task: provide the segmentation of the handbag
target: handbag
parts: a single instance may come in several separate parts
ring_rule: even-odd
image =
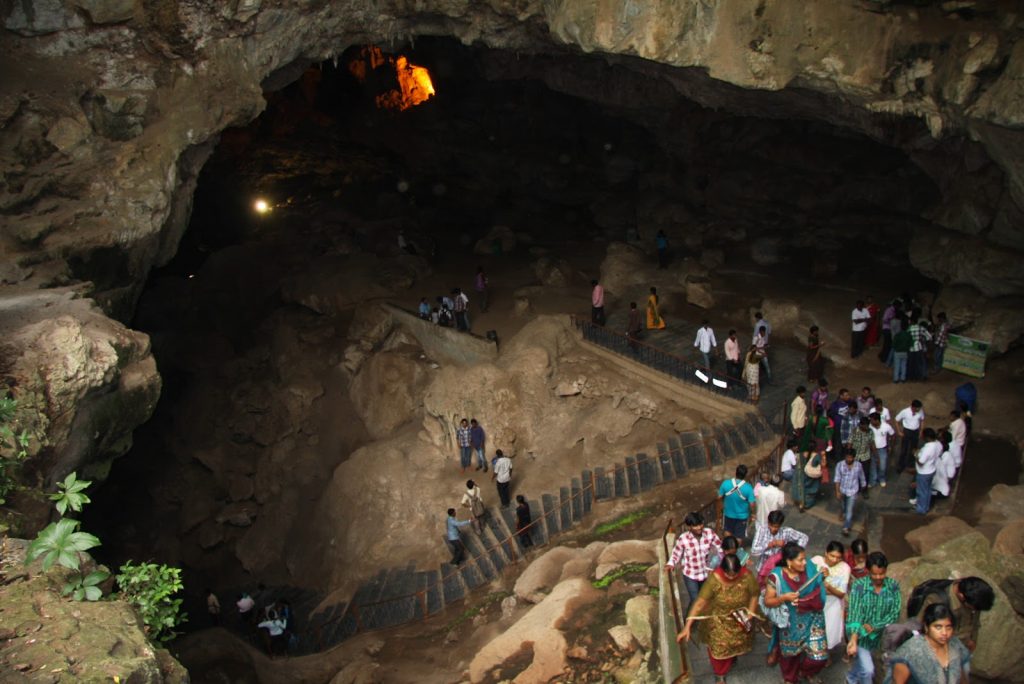
[[[821,460],[819,457],[818,465],[813,465],[814,461],[813,455],[808,461],[804,467],[804,474],[808,477],[814,479],[821,478],[822,474]]]
[[[479,497],[472,497],[471,502],[471,511],[473,516],[477,518],[482,518],[485,512],[485,507],[482,501]]]
[[[774,607],[768,607],[765,602],[766,590],[762,590],[757,601],[762,612],[768,619],[773,624],[780,629],[786,629],[789,625],[789,608],[784,603]],[[776,593],[779,593],[776,576],[773,574],[768,577],[768,581],[776,588]]]

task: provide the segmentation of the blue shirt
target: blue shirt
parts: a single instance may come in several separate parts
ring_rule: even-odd
[[[459,521],[450,515],[447,519],[447,539],[450,541],[460,540],[460,536],[458,528],[470,524],[471,520]]]
[[[754,502],[754,494],[752,486],[748,482],[731,479],[723,482],[718,491],[719,496],[724,496],[724,515],[729,518],[743,520],[749,517],[751,508]],[[735,485],[743,482],[737,489]]]
[[[478,425],[470,428],[471,436],[471,447],[481,449],[484,447],[485,435],[483,428]]]

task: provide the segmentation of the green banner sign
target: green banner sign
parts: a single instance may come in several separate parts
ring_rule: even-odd
[[[948,344],[943,359],[943,368],[973,377],[981,378],[985,376],[985,363],[990,343],[958,335],[950,334],[948,338]]]

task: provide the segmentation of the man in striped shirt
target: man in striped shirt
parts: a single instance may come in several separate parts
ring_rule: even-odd
[[[709,558],[712,548],[721,556],[722,550],[722,541],[714,531],[705,527],[702,515],[697,512],[691,512],[684,518],[684,524],[687,529],[680,534],[673,549],[667,568],[674,569],[682,563],[682,573],[686,590],[691,604],[695,601],[701,587],[709,574]]]
[[[846,621],[846,629],[848,640],[846,652],[853,660],[846,680],[851,684],[872,684],[875,668],[873,653],[877,651],[885,627],[896,622],[899,618],[902,600],[899,585],[894,579],[887,577],[888,561],[884,553],[875,551],[867,557],[868,576],[853,581],[848,595],[849,605]]]

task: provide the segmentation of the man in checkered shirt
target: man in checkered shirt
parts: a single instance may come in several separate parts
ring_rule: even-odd
[[[687,529],[679,535],[666,568],[674,569],[682,563],[682,573],[685,587],[691,604],[695,601],[702,585],[709,575],[709,557],[713,548],[717,554],[722,555],[722,542],[716,533],[709,528],[705,527],[703,517],[697,512],[691,512],[684,518],[684,524]]]

